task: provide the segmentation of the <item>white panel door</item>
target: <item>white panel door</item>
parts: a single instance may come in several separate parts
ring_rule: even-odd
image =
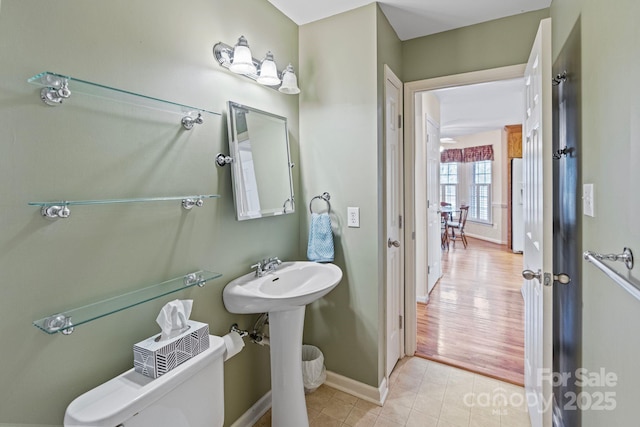
[[[428,254],[427,294],[431,292],[436,283],[442,275],[441,262],[442,253],[441,248],[441,225],[440,204],[440,186],[439,182],[440,174],[440,156],[439,127],[425,116],[426,127],[427,177],[427,192]]]
[[[386,225],[386,240],[384,244],[387,252],[386,261],[386,289],[387,311],[386,315],[387,333],[386,375],[390,375],[394,367],[401,356],[404,343],[402,333],[403,326],[402,322],[404,294],[404,268],[402,234],[403,196],[403,180],[401,116],[400,111],[402,104],[402,82],[385,66],[385,167]]]
[[[525,72],[526,94],[525,92],[526,112],[523,133],[523,170],[524,192],[523,205],[525,238],[524,239],[524,270],[530,272],[522,287],[525,303],[525,387],[532,427],[551,427],[551,383],[542,380],[548,378],[552,367],[552,287],[545,285],[545,272],[552,272],[552,182],[551,73],[551,27],[550,19],[546,19],[541,22]]]

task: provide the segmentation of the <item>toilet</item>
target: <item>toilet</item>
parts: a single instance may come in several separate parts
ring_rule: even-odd
[[[225,348],[223,338],[210,335],[210,345],[208,349],[163,375],[155,379],[144,376],[132,369],[104,383],[76,398],[67,408],[64,419],[64,427],[90,426],[95,427],[156,427],[161,426],[184,427],[222,427],[224,419],[223,378],[223,359]]]

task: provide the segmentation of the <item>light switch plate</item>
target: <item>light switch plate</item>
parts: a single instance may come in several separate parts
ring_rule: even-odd
[[[357,228],[361,227],[360,226],[360,222],[359,207],[349,207],[347,208],[348,220],[348,227]]]
[[[583,214],[591,217],[595,217],[595,209],[594,188],[594,184],[583,184]]]

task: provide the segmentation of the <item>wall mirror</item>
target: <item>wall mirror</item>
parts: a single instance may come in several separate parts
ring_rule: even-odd
[[[232,182],[237,220],[244,220],[293,213],[295,208],[291,169],[293,165],[290,156],[287,122],[286,118],[230,101],[228,105],[229,109],[227,118],[228,122],[229,143],[232,172]]]

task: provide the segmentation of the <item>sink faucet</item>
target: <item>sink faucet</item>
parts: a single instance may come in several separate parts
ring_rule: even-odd
[[[255,268],[257,277],[261,277],[265,274],[276,271],[278,267],[282,262],[278,257],[273,257],[266,259],[264,259],[251,266],[252,269]]]

